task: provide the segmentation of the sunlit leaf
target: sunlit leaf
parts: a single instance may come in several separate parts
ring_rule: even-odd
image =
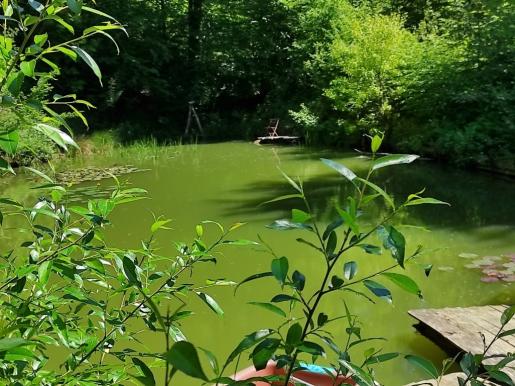
[[[416,155],[396,154],[398,155],[390,155],[382,157],[376,160],[373,165],[372,170],[378,170],[378,169],[394,165],[411,163],[420,157]]]
[[[355,173],[351,170],[345,166],[341,164],[331,160],[322,158],[321,161],[326,165],[335,170],[346,178],[351,182],[357,177]]]

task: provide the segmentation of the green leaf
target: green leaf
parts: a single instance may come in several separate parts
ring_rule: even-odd
[[[335,275],[333,275],[331,279],[331,288],[336,289],[341,288],[344,283],[344,280],[339,277]]]
[[[371,149],[372,153],[376,153],[379,149],[382,143],[383,139],[383,137],[378,135],[374,135],[376,136],[372,137],[371,144]]]
[[[286,230],[301,229],[312,230],[312,228],[310,225],[299,223],[294,223],[287,219],[280,219],[282,220],[277,220],[273,223],[269,225],[267,225],[267,228],[278,230]]]
[[[380,255],[382,254],[382,251],[380,247],[374,245],[366,244],[360,244],[356,246],[359,247],[369,254]]]
[[[139,382],[146,386],[155,386],[156,384],[154,376],[152,372],[149,368],[144,362],[137,358],[132,358],[132,362],[140,372],[142,376],[135,377]]]
[[[367,365],[371,365],[388,361],[398,357],[400,353],[394,352],[390,353],[386,353],[373,356],[369,357],[366,361],[365,364]]]
[[[55,47],[55,49],[56,49],[70,58],[74,61],[76,61],[78,57],[77,53],[72,50],[69,49],[64,47]]]
[[[24,61],[20,63],[20,68],[24,75],[28,77],[34,77],[35,73],[36,60],[32,60],[30,61]]]
[[[44,6],[42,4],[35,0],[28,0],[29,5],[35,10],[39,13],[40,13],[44,10]]]
[[[403,235],[392,226],[379,226],[377,232],[379,237],[382,242],[384,247],[388,249],[391,253],[393,258],[397,261],[402,268],[404,268],[405,250],[405,239]]]
[[[515,305],[511,305],[513,306],[508,307],[503,313],[501,317],[501,322],[502,326],[505,326],[507,324],[508,324],[515,314]]]
[[[256,346],[251,355],[251,356],[255,369],[259,371],[265,369],[269,360],[270,360],[277,349],[281,343],[281,339],[271,338],[266,338]]]
[[[292,216],[291,218],[293,223],[304,223],[311,219],[311,215],[307,213],[304,211],[297,209],[292,209]]]
[[[269,303],[259,302],[249,302],[248,304],[254,305],[265,309],[274,313],[281,316],[286,317],[286,313],[280,308],[279,307]]]
[[[392,302],[392,298],[391,293],[388,289],[379,283],[376,282],[371,280],[364,280],[363,284],[375,295],[378,297],[383,299],[390,303]]]
[[[351,261],[344,264],[344,278],[347,280],[352,280],[355,276],[357,272],[358,268],[358,266],[356,262],[355,261]]]
[[[174,344],[170,350],[166,354],[166,360],[176,369],[194,378],[201,379],[208,382],[208,380],[201,366],[197,351],[193,345],[186,341],[181,341]]]
[[[327,322],[328,322],[329,318],[325,313],[319,313],[318,317],[317,318],[317,326],[320,327],[324,326]]]
[[[78,149],[79,147],[71,137],[67,134],[55,127],[43,123],[39,123],[34,126],[34,128],[42,133],[61,147],[65,150],[68,150],[68,146],[72,146]]]
[[[44,285],[48,282],[51,271],[52,265],[52,261],[46,261],[39,266],[38,271],[39,282],[43,285]]]
[[[440,375],[433,363],[424,358],[418,356],[412,355],[406,355],[405,358],[407,361],[423,370],[430,376],[434,379],[438,379]]]
[[[281,285],[283,285],[284,284],[288,273],[289,267],[288,259],[286,257],[282,257],[277,259],[272,260],[271,265],[271,271],[276,279],[278,280]]]
[[[65,20],[58,16],[54,15],[48,15],[42,20],[53,20],[57,22],[71,33],[74,34],[74,28],[68,23]]]
[[[488,371],[488,376],[504,384],[511,386],[515,385],[514,380],[506,373],[502,371],[498,370],[490,370],[492,371]]]
[[[381,188],[375,184],[367,180],[358,177],[357,179],[361,182],[373,189],[373,190],[381,196],[382,196],[386,203],[393,209],[395,209],[395,204],[392,197],[389,195]]]
[[[284,294],[278,294],[271,299],[271,302],[276,303],[280,302],[293,301],[300,301],[295,297],[290,295]]]
[[[358,224],[356,223],[356,219],[352,216],[346,211],[340,208],[336,208],[340,216],[349,227],[355,235],[359,235],[360,233]]]
[[[346,178],[350,181],[352,182],[353,180],[357,178],[356,174],[353,172],[348,168],[343,165],[331,160],[327,159],[321,158],[321,161],[326,165],[335,170]]]
[[[344,222],[342,218],[338,218],[338,219],[329,224],[326,228],[323,234],[323,240],[326,240],[333,231],[339,227],[344,224]]]
[[[261,205],[282,201],[290,199],[297,198],[301,199],[304,197],[300,194],[289,194],[291,195],[286,195],[275,198],[271,200],[266,201],[260,204]]]
[[[8,155],[12,156],[15,154],[18,147],[19,139],[19,130],[10,130],[0,134],[0,148]]]
[[[358,382],[358,385],[363,386],[375,386],[375,383],[372,377],[359,367],[347,361],[341,360],[339,360],[339,363],[343,365],[344,367],[348,369],[353,376],[353,378],[357,378]]]
[[[45,44],[48,39],[48,34],[46,33],[43,34],[34,36],[34,40],[35,44],[41,47]]]
[[[298,192],[302,194],[302,189],[299,184],[298,184],[290,177],[281,170],[279,168],[279,170],[283,176],[294,189],[298,191]]]
[[[70,10],[75,14],[80,14],[82,9],[82,1],[74,0],[67,0],[67,4]]]
[[[136,266],[132,259],[125,255],[122,261],[124,274],[131,285],[136,285],[139,287],[141,286],[140,280],[136,270]]]
[[[75,46],[71,46],[71,49],[76,52],[81,59],[90,67],[99,80],[101,85],[102,85],[102,75],[100,69],[98,65],[95,61],[86,51],[79,47]]]
[[[196,293],[213,311],[219,315],[222,316],[224,315],[224,311],[222,309],[214,299],[208,295],[204,293],[200,292],[196,292]]]
[[[405,206],[409,206],[424,205],[428,204],[439,205],[446,205],[451,206],[449,203],[445,202],[432,198],[417,198],[412,200],[411,200],[406,203]]]
[[[275,332],[269,329],[262,329],[245,336],[244,338],[233,351],[229,356],[224,366],[224,369],[231,362],[235,359],[244,351],[250,348],[261,341],[269,336]]]
[[[403,164],[408,164],[414,161],[420,157],[416,155],[397,154],[399,155],[390,155],[380,158],[375,161],[373,165],[372,170],[378,170],[378,169],[394,165]]]
[[[286,344],[293,346],[297,346],[301,342],[303,329],[302,330],[302,326],[298,323],[294,323],[296,324],[291,325],[287,333],[286,342]]]
[[[306,279],[304,275],[300,272],[296,270],[293,274],[292,277],[293,286],[299,291],[303,291],[305,284]]]
[[[251,281],[252,281],[267,277],[271,277],[274,276],[272,272],[265,272],[263,273],[253,274],[242,281],[235,287],[235,291],[233,292],[236,292],[238,288],[242,285]]]
[[[17,347],[24,346],[31,344],[31,342],[26,340],[22,338],[16,338],[6,338],[0,339],[0,352],[4,352]]]
[[[201,348],[199,349],[202,350],[204,352],[208,359],[208,361],[215,374],[218,374],[219,372],[219,368],[218,361],[216,357],[211,351]]]
[[[329,236],[326,245],[326,254],[330,257],[334,254],[337,244],[337,236],[335,231],[332,231]]]
[[[323,348],[319,345],[313,342],[308,341],[304,341],[298,346],[298,350],[312,355],[325,357],[325,352]]]
[[[416,295],[420,298],[422,298],[422,294],[420,288],[414,280],[407,276],[402,274],[386,272],[381,275],[385,277],[404,290],[412,294]]]
[[[25,76],[23,72],[19,70],[19,72],[11,74],[7,82],[7,87],[10,93],[15,97],[16,97],[20,94],[21,88],[22,87]]]
[[[203,236],[204,231],[202,225],[198,224],[198,226],[197,224],[195,228],[197,236],[198,238],[199,236],[199,238]]]

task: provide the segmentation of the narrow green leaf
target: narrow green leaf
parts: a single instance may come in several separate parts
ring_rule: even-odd
[[[411,200],[406,203],[405,206],[409,206],[424,205],[428,204],[439,205],[446,205],[451,206],[449,203],[445,202],[432,198],[417,198],[412,200]]]
[[[322,158],[321,161],[326,165],[335,170],[346,178],[350,181],[352,182],[353,180],[357,178],[356,174],[350,170],[350,169],[343,165],[331,160]]]
[[[241,342],[238,345],[232,352],[229,356],[225,363],[224,368],[235,359],[243,352],[269,336],[275,332],[269,329],[263,329],[254,332],[245,336]]]
[[[420,289],[418,285],[414,280],[407,276],[402,274],[386,272],[382,274],[382,275],[404,290],[412,294],[416,295],[420,298],[422,298],[422,294]]]
[[[204,293],[200,292],[196,292],[196,293],[213,311],[219,315],[222,316],[224,315],[224,311],[222,309],[214,299],[208,295]]]
[[[301,199],[302,199],[303,196],[300,194],[289,194],[291,195],[286,195],[275,198],[264,202],[259,205],[263,205],[276,202],[292,199],[296,198]]]
[[[250,302],[247,304],[249,304],[263,308],[274,313],[283,317],[286,317],[286,313],[280,308],[279,307],[269,303],[259,302]]]
[[[425,371],[428,375],[432,377],[432,379],[437,379],[440,375],[433,363],[426,359],[418,356],[412,355],[406,355],[405,358],[407,361]]]
[[[403,164],[407,164],[412,162],[419,158],[419,156],[415,155],[397,154],[399,155],[390,155],[383,157],[376,160],[373,165],[372,170],[378,170],[378,169],[394,165]]]
[[[503,313],[501,317],[501,322],[502,326],[504,326],[509,323],[512,318],[514,317],[515,313],[515,305],[511,305],[513,306],[508,307]]]
[[[363,284],[375,295],[378,297],[383,299],[390,303],[392,302],[392,298],[391,293],[388,289],[379,283],[376,282],[371,280],[364,280]]]
[[[235,287],[235,291],[233,292],[236,292],[238,288],[242,285],[251,281],[252,281],[267,277],[271,277],[274,276],[272,272],[263,272],[265,273],[260,273],[252,275],[248,277],[242,281]]]
[[[155,386],[156,384],[154,376],[152,372],[149,368],[144,362],[137,358],[132,358],[133,363],[142,375],[135,378],[139,381],[139,382],[146,386]]]
[[[102,84],[102,75],[100,69],[98,65],[92,57],[86,51],[79,47],[75,46],[71,46],[71,49],[76,52],[81,59],[88,65],[97,77],[99,79],[101,86]]]
[[[389,195],[381,188],[375,184],[367,180],[358,177],[357,179],[361,182],[373,189],[373,190],[381,196],[382,196],[386,203],[393,209],[395,209],[395,204],[392,197]]]

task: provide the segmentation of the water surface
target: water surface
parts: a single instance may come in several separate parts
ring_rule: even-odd
[[[362,173],[367,168],[367,160],[348,154],[291,147],[263,147],[245,143],[216,144],[184,146],[159,150],[151,154],[127,151],[75,160],[73,168],[94,165],[104,167],[129,164],[147,170],[120,178],[134,186],[148,189],[151,199],[129,204],[117,210],[112,218],[113,226],[107,234],[112,243],[121,247],[138,247],[141,239],[145,238],[156,214],[173,219],[173,230],[161,234],[159,241],[163,254],[168,253],[173,256],[173,241],[189,241],[195,237],[194,226],[203,220],[215,220],[227,225],[238,222],[248,222],[246,226],[237,231],[237,237],[256,240],[258,234],[272,247],[277,255],[288,256],[292,268],[306,273],[308,290],[318,287],[325,265],[317,254],[294,240],[298,237],[312,237],[299,231],[281,232],[266,229],[266,225],[277,219],[288,217],[291,207],[300,207],[300,203],[294,201],[265,205],[258,204],[281,195],[292,193],[291,188],[281,176],[278,167],[289,175],[300,177],[321,222],[327,222],[334,218],[334,204],[343,201],[350,188],[346,181],[319,161],[320,156],[337,160]],[[416,207],[401,215],[409,251],[414,251],[420,243],[426,250],[420,260],[420,264],[433,263],[435,268],[428,279],[419,266],[408,269],[422,289],[424,298],[420,299],[392,287],[393,305],[380,300],[374,305],[364,299],[345,295],[345,300],[353,312],[361,316],[363,337],[383,336],[387,342],[363,345],[362,349],[384,347],[384,352],[395,351],[422,355],[439,363],[447,356],[436,345],[416,332],[407,311],[415,308],[515,303],[515,284],[506,282],[482,283],[480,270],[463,268],[470,260],[458,256],[465,252],[485,256],[515,253],[515,183],[483,174],[445,168],[430,162],[420,161],[412,165],[396,166],[378,173],[376,181],[400,200],[407,194],[426,189],[424,194],[449,202],[452,206]],[[245,334],[261,328],[277,326],[281,321],[278,316],[247,304],[251,301],[268,301],[280,290],[272,280],[265,280],[252,286],[242,287],[234,296],[231,288],[220,288],[210,291],[226,312],[223,318],[218,317],[196,299],[191,299],[191,308],[197,314],[184,323],[183,331],[192,342],[215,352],[219,358],[225,358]],[[271,256],[258,247],[227,247],[217,266],[203,266],[195,272],[196,278],[222,278],[239,281],[253,273],[269,270]],[[425,376],[400,358],[378,369],[378,377],[387,385],[401,385]],[[352,258],[360,263],[360,275],[391,265],[391,257],[353,253]],[[78,199],[112,185],[111,181],[78,184]],[[333,315],[343,313],[343,297],[336,293],[321,306]],[[4,182],[3,195],[13,194],[30,196],[26,183],[19,179],[17,185]],[[336,341],[344,342],[346,324],[334,324],[332,328]],[[160,351],[162,344],[162,337],[149,335],[144,344]],[[200,383],[182,377],[177,385],[195,385]],[[384,209],[374,206],[372,215],[380,215]],[[364,221],[373,221],[369,215]]]

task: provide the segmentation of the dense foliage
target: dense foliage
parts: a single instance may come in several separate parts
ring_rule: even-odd
[[[121,140],[127,140],[150,135],[163,140],[179,137],[184,133],[189,101],[195,101],[203,125],[210,139],[251,138],[261,133],[269,118],[281,118],[280,132],[304,135],[311,144],[338,145],[347,147],[363,145],[362,132],[386,131],[385,145],[393,150],[412,151],[463,164],[480,164],[504,168],[510,168],[515,150],[514,103],[515,32],[512,17],[515,11],[513,2],[504,0],[443,1],[365,0],[322,0],[208,1],[204,0],[142,1],[111,0],[102,4],[102,9],[125,23],[131,38],[118,36],[123,53],[116,57],[112,47],[97,40],[86,45],[109,75],[105,80],[105,91],[93,83],[93,75],[78,68],[63,70],[65,82],[92,100],[99,110],[94,114],[95,128],[118,127]],[[81,22],[88,24],[95,15],[84,15]]]

